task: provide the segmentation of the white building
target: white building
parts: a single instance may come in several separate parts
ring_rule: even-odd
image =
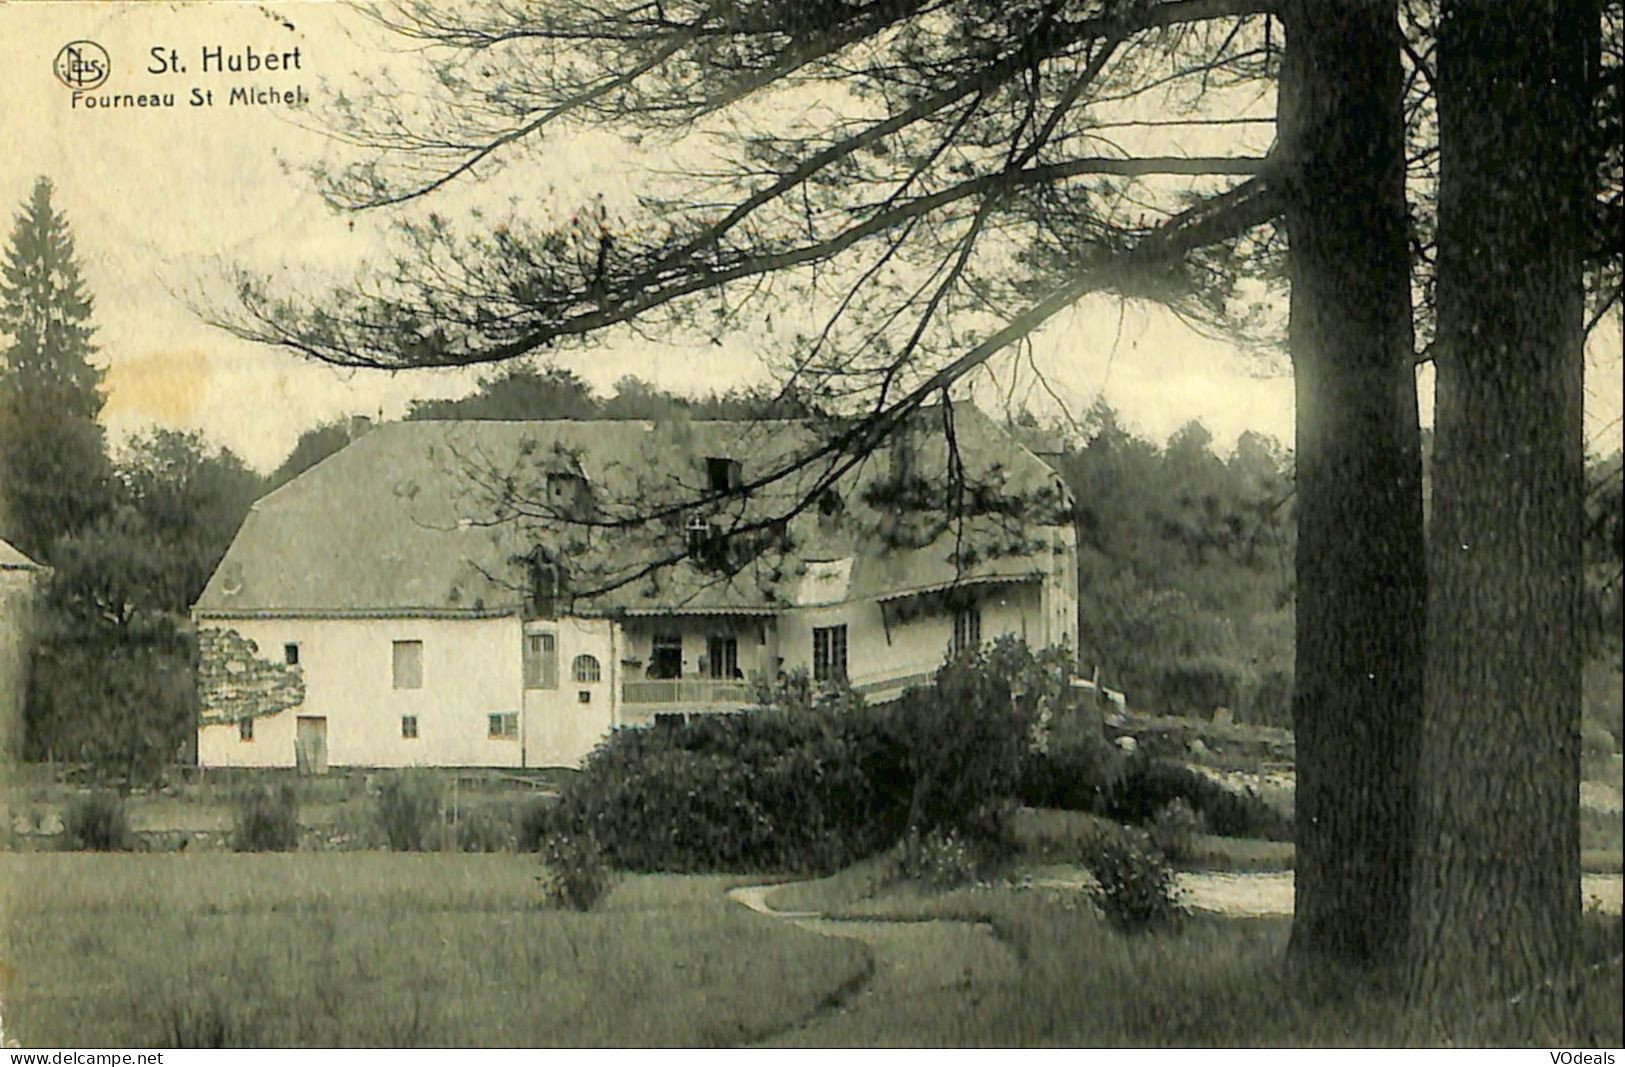
[[[24,709],[33,639],[33,620],[39,584],[48,573],[48,569],[34,562],[5,541],[0,539],[0,764],[17,760],[22,756],[24,737]]]
[[[1014,633],[1034,647],[1075,646],[1076,550],[1067,491],[1053,471],[976,409],[959,404],[951,412],[956,463],[950,466],[943,408],[926,408],[896,442],[837,477],[818,481],[846,456],[836,452],[772,484],[758,484],[818,439],[800,422],[406,422],[380,426],[256,503],[193,611],[201,639],[199,763],[208,766],[575,766],[615,726],[650,724],[658,717],[750,708],[756,683],[801,669],[820,682],[843,679],[874,700],[927,680],[954,647]],[[769,522],[802,500],[812,504],[787,524]]]

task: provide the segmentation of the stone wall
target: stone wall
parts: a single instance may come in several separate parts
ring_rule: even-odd
[[[198,634],[199,659],[198,680],[201,725],[224,724],[274,715],[304,703],[305,685],[301,669],[276,660],[261,658],[257,644],[231,629],[200,628]]]

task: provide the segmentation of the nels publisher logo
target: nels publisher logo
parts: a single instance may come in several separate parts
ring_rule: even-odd
[[[111,67],[109,55],[100,45],[88,40],[79,40],[68,43],[60,50],[52,64],[56,77],[67,87],[74,90],[92,90],[102,85],[108,78]]]

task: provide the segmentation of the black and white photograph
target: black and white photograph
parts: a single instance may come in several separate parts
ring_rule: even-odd
[[[140,1067],[239,1060],[260,1049],[1248,1049],[1523,1050],[1526,1061],[1607,1067],[1625,1055],[1622,295],[1625,271],[1625,0],[12,0],[0,3],[0,1045],[8,1063]]]

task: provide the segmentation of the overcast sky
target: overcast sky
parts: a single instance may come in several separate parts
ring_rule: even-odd
[[[182,298],[221,276],[225,263],[240,262],[298,277],[344,276],[378,249],[381,218],[336,216],[295,167],[325,151],[325,139],[291,121],[311,122],[310,113],[224,104],[231,85],[301,87],[316,105],[384,61],[353,11],[332,3],[157,5],[85,3],[0,4],[0,201],[6,235],[37,174],[50,176],[73,230],[86,282],[95,298],[100,360],[108,369],[105,420],[116,441],[149,424],[200,429],[263,470],[277,465],[302,430],[325,418],[358,413],[397,417],[411,398],[466,393],[477,375],[469,372],[341,372],[233,339],[199,321]],[[1205,339],[1156,309],[1101,299],[1056,320],[1034,344],[1037,365],[1076,414],[1102,393],[1132,427],[1159,440],[1192,418],[1202,420],[1225,448],[1246,428],[1292,440],[1292,390],[1283,359]],[[635,374],[672,389],[703,392],[763,377],[747,339],[728,339],[723,346],[686,349],[638,341],[555,358],[604,393],[622,375]],[[74,39],[95,41],[112,61],[104,93],[175,93],[174,109],[86,110],[52,72],[60,49]],[[1618,447],[1622,401],[1618,331],[1594,344],[1587,401],[1593,449]],[[300,70],[258,76],[204,75],[196,68],[202,47],[281,53],[300,48]],[[583,150],[565,153],[548,180],[599,182],[616,167],[607,137]],[[151,74],[153,48],[177,50],[186,73]],[[1026,374],[1016,388],[1040,412],[1055,406]],[[186,105],[192,87],[216,91],[212,108]],[[995,368],[1005,384],[1012,372],[1008,357]]]

